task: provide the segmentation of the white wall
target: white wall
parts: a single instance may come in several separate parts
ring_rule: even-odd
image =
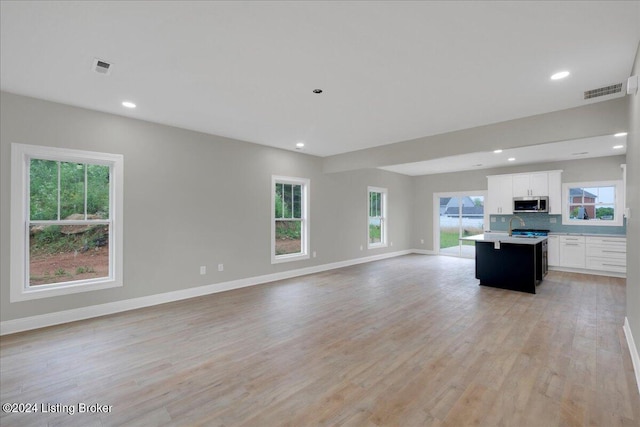
[[[627,248],[627,284],[626,315],[629,323],[629,327],[635,340],[637,354],[640,354],[640,228],[640,93],[627,97],[629,108],[629,127],[627,139],[627,205],[631,210],[631,216],[627,220],[627,235],[629,236]],[[640,75],[640,43],[639,45],[631,75]],[[640,380],[640,366],[636,366],[636,378]]]
[[[330,172],[372,168],[434,159],[473,152],[490,152],[497,148],[505,149],[612,134],[627,126],[627,103],[623,96],[615,99],[589,104],[579,107],[482,126],[430,136],[332,156],[325,158],[323,167],[325,172]]]
[[[126,300],[195,287],[410,249],[412,181],[410,177],[379,170],[326,174],[322,173],[322,159],[312,156],[73,107],[2,92],[0,98],[0,319],[4,321]],[[9,303],[10,227],[10,146],[12,142],[124,154],[124,287],[16,303]],[[272,265],[270,261],[271,174],[310,178],[310,247],[318,256],[305,261]],[[383,249],[367,250],[367,186],[386,187],[389,191],[389,240],[395,244]],[[208,266],[208,274],[202,277],[198,271],[201,265]],[[224,272],[217,272],[217,263],[224,263]]]

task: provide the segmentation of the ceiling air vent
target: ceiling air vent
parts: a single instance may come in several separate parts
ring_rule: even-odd
[[[92,70],[99,74],[108,75],[109,75],[112,67],[112,64],[97,58],[94,58],[92,66]]]
[[[619,93],[622,91],[622,82],[617,84],[611,85],[591,90],[584,92],[584,100],[588,99]]]

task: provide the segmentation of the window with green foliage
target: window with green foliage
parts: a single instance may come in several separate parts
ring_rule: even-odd
[[[272,262],[288,261],[297,259],[308,258],[308,246],[307,197],[309,181],[305,179],[286,177],[273,177],[272,184],[273,215],[272,220]]]
[[[386,246],[386,206],[387,190],[383,188],[369,187],[368,190],[368,248]]]
[[[18,263],[12,270],[12,299],[25,299],[121,285],[120,276],[121,262],[116,262],[122,251],[117,249],[121,244],[120,232],[121,188],[122,156],[106,154],[14,144],[13,149],[14,174],[11,178],[23,183],[13,187],[25,189],[22,195],[13,189],[12,203],[16,213],[13,217],[12,244],[22,249],[15,252]]]

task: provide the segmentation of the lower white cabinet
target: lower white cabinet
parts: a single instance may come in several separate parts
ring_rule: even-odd
[[[585,246],[585,240],[584,236],[559,236],[559,241],[560,245],[559,252],[559,265],[562,267],[581,268],[585,268],[586,264],[585,253],[586,255]]]
[[[547,245],[548,255],[548,266],[560,266],[560,253],[559,236],[554,235],[550,235],[547,240],[548,246]]]
[[[568,235],[549,235],[548,240],[548,254],[549,266],[584,269],[607,273],[626,273],[626,237],[620,237],[582,236]]]
[[[586,236],[586,268],[596,270],[622,273],[626,273],[626,238],[610,237],[606,237]]]

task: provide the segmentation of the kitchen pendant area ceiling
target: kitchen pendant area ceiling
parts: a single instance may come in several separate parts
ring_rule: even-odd
[[[612,1],[565,2],[404,2],[288,2],[284,1],[246,2],[14,2],[2,1],[0,17],[0,88],[4,91],[294,151],[298,142],[304,143],[304,153],[323,157],[575,107],[623,96],[625,92],[584,100],[585,91],[627,81],[640,36],[640,3]],[[567,78],[553,82],[548,76],[560,70],[571,71]],[[108,73],[95,73],[95,60],[109,64]],[[123,100],[135,103],[136,109],[122,108]]]

